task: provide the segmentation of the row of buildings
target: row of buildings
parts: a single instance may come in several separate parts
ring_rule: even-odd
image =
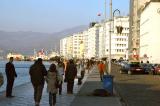
[[[73,34],[66,37],[60,40],[60,55],[69,58],[75,57],[80,58],[87,58],[98,57],[96,58],[108,57],[109,53],[109,34],[111,30],[111,59],[119,59],[120,57],[131,60],[145,61],[149,61],[153,63],[160,63],[160,54],[159,56],[160,50],[160,41],[159,43],[160,37],[160,29],[159,31],[160,23],[160,0],[130,0],[130,16],[121,17],[123,16],[114,17],[114,22],[113,20],[111,21],[107,20],[90,26],[89,28],[84,31]],[[121,27],[122,32],[120,33],[117,29],[119,28]],[[111,29],[110,31],[110,23],[112,23]]]
[[[79,58],[93,58],[91,57],[99,58],[108,57],[109,53],[109,42],[110,24],[111,22],[113,23],[112,25],[112,29],[111,46],[112,58],[117,59],[118,59],[121,57],[127,59],[128,44],[129,28],[129,17],[127,16],[116,16],[118,17],[114,17],[114,21],[113,22],[111,21],[107,20],[99,23],[91,23],[88,29],[85,30],[81,32],[75,33],[64,38],[60,40],[60,55],[65,57],[66,58],[74,58],[72,57]],[[120,29],[118,28],[121,28],[122,32],[119,32]]]

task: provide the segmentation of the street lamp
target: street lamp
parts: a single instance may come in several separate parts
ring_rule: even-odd
[[[112,18],[113,20],[112,13],[112,0],[110,0],[110,25],[109,38],[109,62],[108,69],[108,73],[111,74],[111,41],[112,27]]]
[[[116,9],[115,11],[114,9],[113,16],[113,33],[114,31],[114,17],[115,15],[114,16],[115,12],[118,12],[119,14],[120,17],[120,10]]]

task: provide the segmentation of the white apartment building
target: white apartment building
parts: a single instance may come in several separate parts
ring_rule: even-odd
[[[73,37],[71,36],[67,36],[69,37],[66,37],[60,40],[60,55],[63,56],[68,59],[68,58],[72,58],[73,50]]]
[[[140,24],[140,55],[141,61],[142,59],[145,63],[147,60],[150,61],[152,63],[160,63],[160,45],[159,47],[160,43],[160,20],[159,22],[160,18],[160,1],[156,2],[150,2],[143,10],[141,14],[140,21],[141,19]]]
[[[82,58],[83,53],[81,53],[85,50],[81,50],[85,48],[81,46],[85,46],[82,44],[84,43],[83,34],[82,32],[79,33],[73,34],[73,57],[80,58]]]
[[[99,24],[99,48],[98,57],[100,58],[105,57],[105,49],[106,41],[105,36],[106,38],[105,33],[106,30],[104,30],[105,26],[104,22],[103,22]]]
[[[128,44],[129,28],[129,17],[127,16],[125,17],[114,17],[114,22],[113,20],[112,25],[114,25],[113,29],[112,27],[111,42],[111,58],[114,59],[119,59],[121,57],[125,59],[128,59],[128,53],[127,55],[128,48]],[[109,55],[109,37],[110,25],[110,21],[106,22],[106,39],[105,43],[106,41],[105,48],[105,55],[103,55],[108,57]],[[119,35],[117,31],[117,27],[118,27],[121,26],[123,27],[122,33],[120,34]]]
[[[88,35],[89,37],[88,33],[88,29],[84,31],[83,32],[84,44],[84,58],[89,58],[87,56],[89,47],[88,44]]]
[[[61,43],[61,52],[64,56],[71,57],[71,53],[72,55],[72,57],[83,58],[89,58],[89,59],[93,57],[100,58],[104,57],[108,57],[109,53],[109,35],[110,25],[109,27],[110,21],[108,21],[105,23],[101,22],[103,23],[95,24],[95,25],[80,33],[77,33],[73,34],[72,39],[71,37],[69,41],[69,38],[62,39],[63,41],[63,46]],[[115,17],[114,20],[114,33],[112,33],[111,44],[111,50],[112,58],[117,59],[118,59],[121,57],[128,59],[127,55],[128,43],[129,25],[129,17]],[[123,28],[123,30],[121,34],[119,34],[118,35],[116,26],[122,26]],[[72,53],[71,51],[72,49]],[[113,22],[112,23],[113,25]],[[104,30],[105,29],[107,30]]]
[[[87,41],[88,45],[86,53],[86,58],[98,57],[99,45],[98,47],[99,42],[98,44],[99,36],[99,27],[97,26],[99,26],[97,23],[96,25],[88,29],[88,36],[87,37],[89,38],[85,38],[89,41]]]
[[[66,58],[70,58],[69,59],[73,57],[72,53],[73,55],[73,36],[69,36],[65,38],[67,39],[66,49],[66,55],[65,53]]]
[[[68,39],[64,38],[60,40],[60,54],[61,56],[65,56],[66,53],[67,55],[67,40]]]

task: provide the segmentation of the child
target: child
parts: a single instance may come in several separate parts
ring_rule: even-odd
[[[56,98],[57,90],[56,82],[58,81],[58,73],[56,69],[56,65],[55,64],[51,64],[49,69],[48,72],[46,80],[47,82],[47,91],[49,94],[49,102],[50,106],[55,106],[56,102]]]

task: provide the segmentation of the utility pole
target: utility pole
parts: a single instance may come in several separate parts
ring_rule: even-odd
[[[104,3],[105,8],[103,9],[105,9],[104,18],[106,21],[106,2],[107,4],[106,0],[105,1],[105,5]]]
[[[112,0],[110,0],[110,25],[109,38],[109,62],[108,69],[108,73],[111,74],[111,42],[112,28],[112,18],[113,20],[112,13]]]
[[[107,4],[106,0],[104,2],[104,16],[103,29],[103,40],[102,41],[103,43],[102,56],[105,56],[105,48],[106,42],[105,44],[106,34],[106,22],[107,18],[106,13],[106,8]]]

